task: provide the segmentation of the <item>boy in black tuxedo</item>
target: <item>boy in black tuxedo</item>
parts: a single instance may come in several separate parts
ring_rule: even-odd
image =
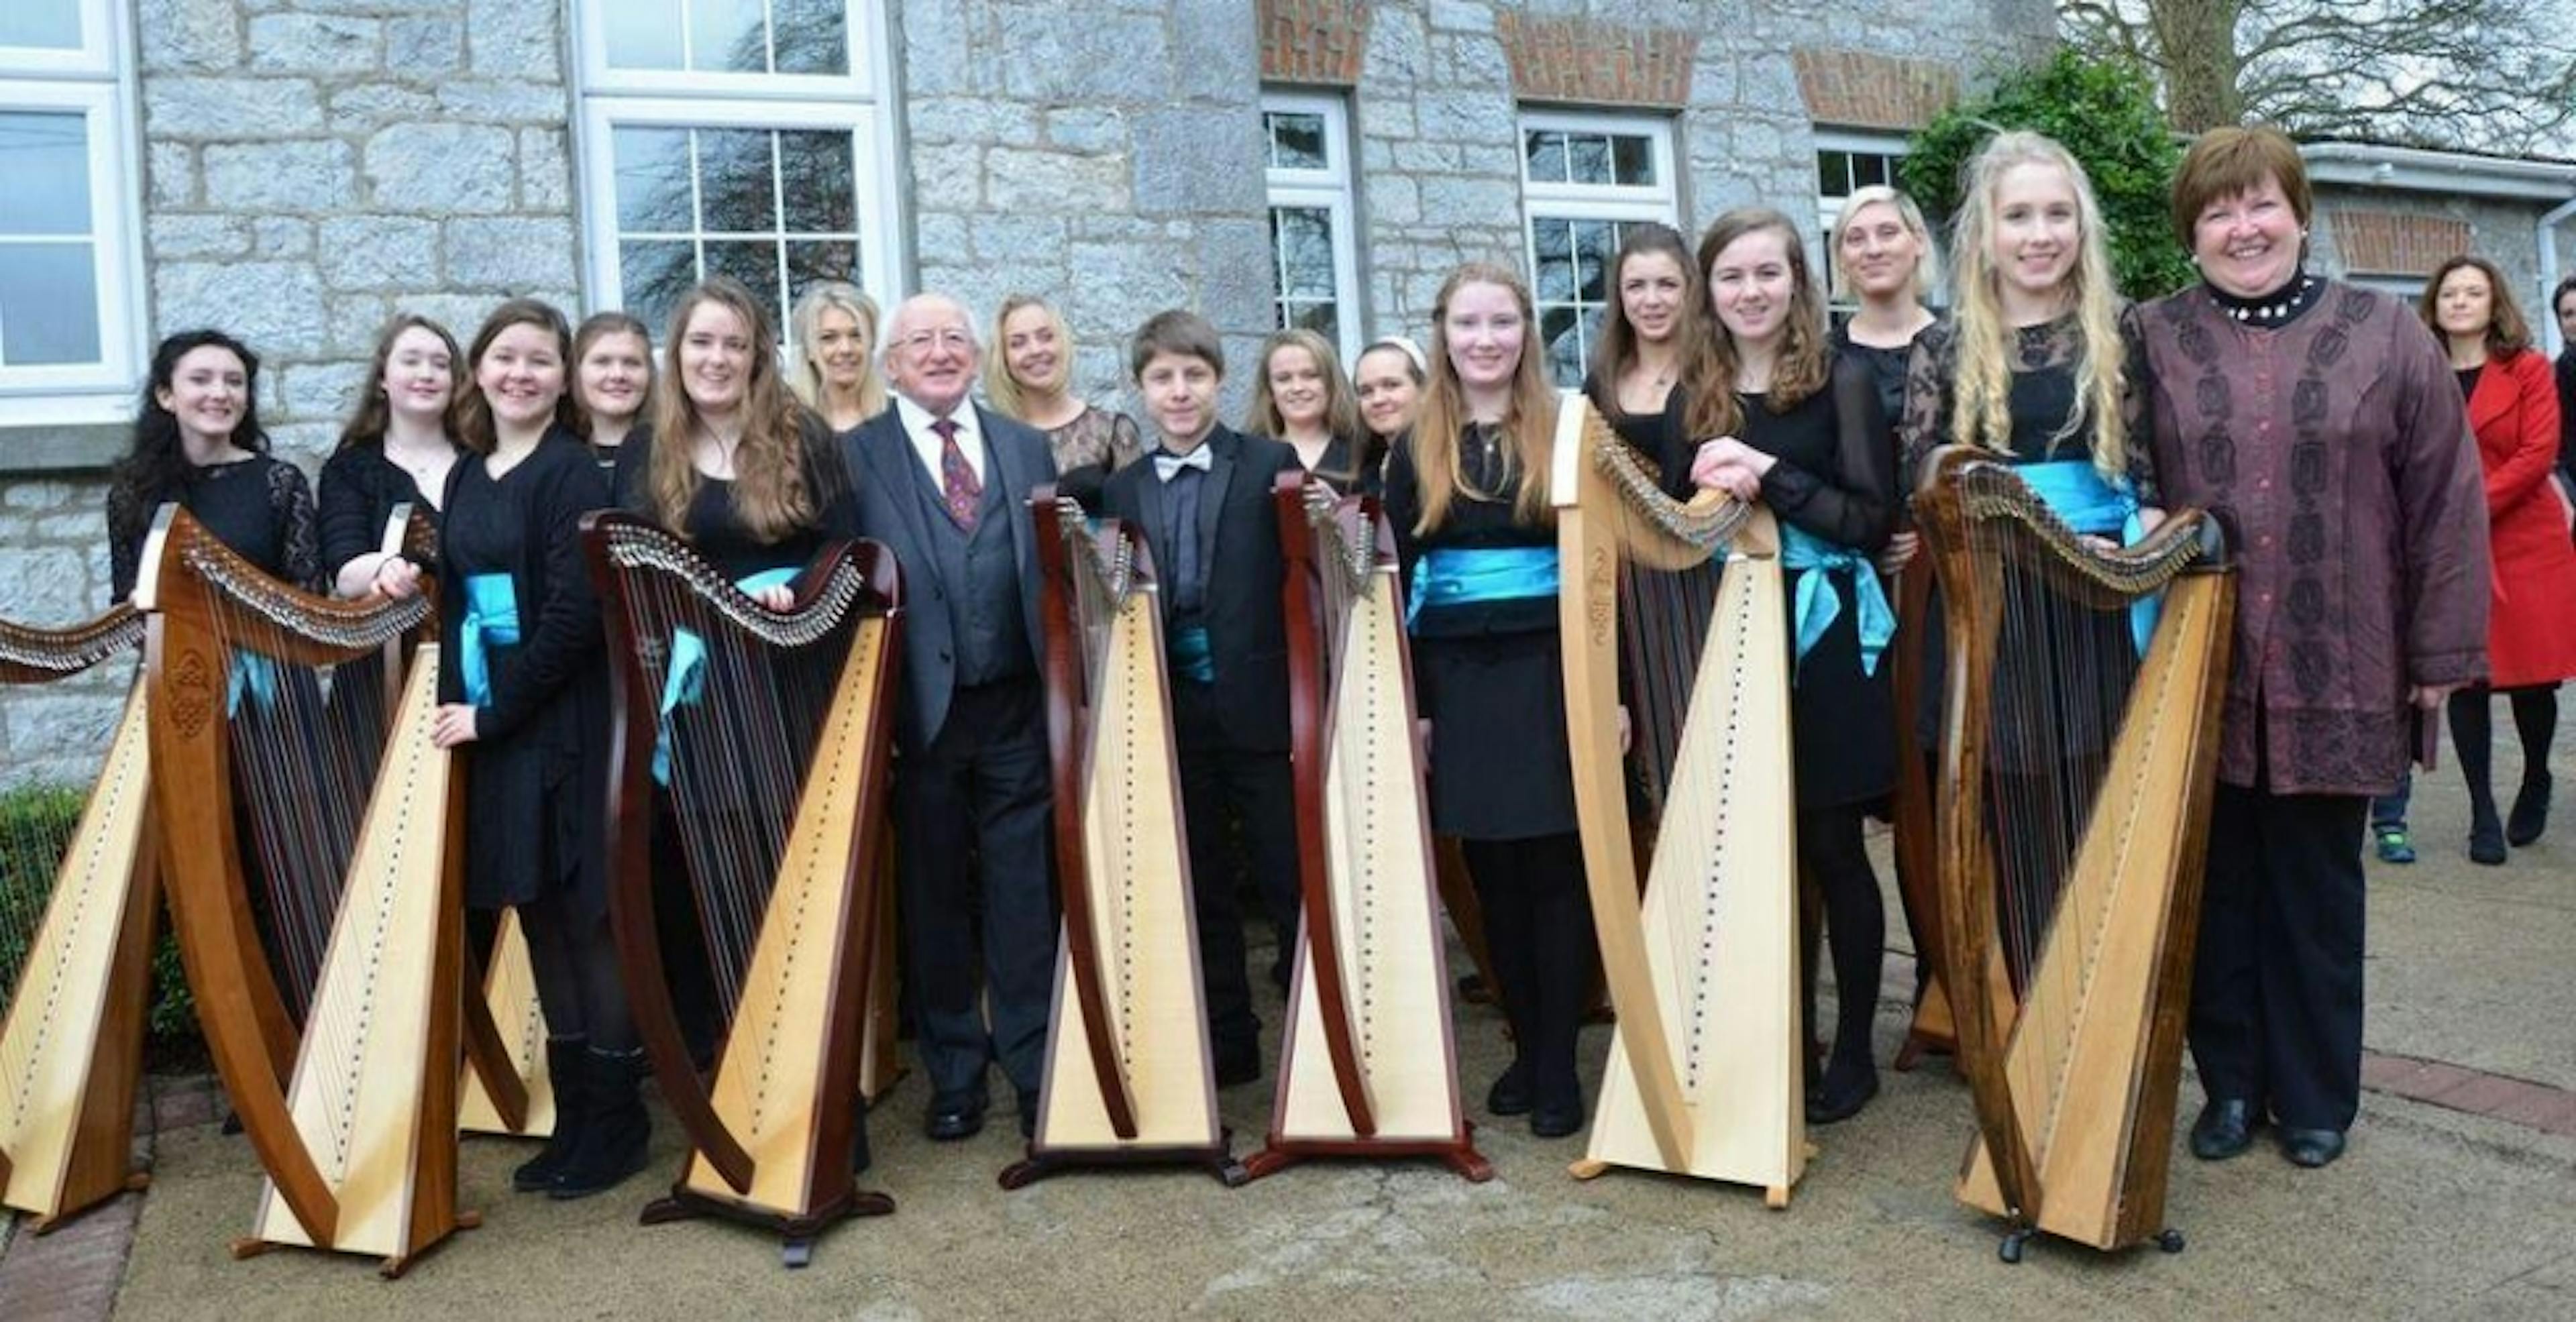
[[[1294,451],[1276,440],[1234,432],[1215,420],[1216,395],[1223,376],[1223,349],[1214,327],[1196,314],[1172,309],[1148,319],[1131,341],[1131,370],[1146,404],[1156,443],[1145,457],[1110,476],[1101,495],[1103,512],[1144,530],[1160,587],[1197,924],[1216,1078],[1220,1086],[1251,1082],[1262,1073],[1257,1020],[1252,1011],[1231,846],[1239,839],[1284,953],[1294,947],[1299,899],[1282,598],[1284,569],[1272,492],[1275,475],[1297,468]]]

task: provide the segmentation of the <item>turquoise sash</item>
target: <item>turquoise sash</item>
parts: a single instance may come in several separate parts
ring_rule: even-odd
[[[1558,552],[1553,547],[1507,547],[1503,548],[1451,548],[1430,550],[1417,562],[1407,612],[1408,630],[1425,606],[1446,606],[1485,601],[1557,596],[1560,586]]]
[[[2058,460],[2017,466],[2014,471],[2073,531],[2085,535],[2116,538],[2122,547],[2134,545],[2144,537],[2140,504],[2128,479],[2106,480],[2089,460]],[[2132,641],[2143,656],[2158,618],[2159,598],[2153,595],[2139,600],[2130,610]]]
[[[1841,601],[1827,575],[1839,571],[1849,575],[1852,585],[1863,674],[1871,675],[1894,635],[1896,620],[1872,561],[1851,549],[1824,540],[1783,520],[1781,564],[1784,570],[1803,571],[1794,598],[1795,662],[1801,677],[1804,658],[1818,644],[1842,612]]]
[[[674,736],[674,713],[678,707],[694,704],[703,698],[707,649],[702,637],[688,628],[678,628],[673,634],[665,680],[658,707],[657,734],[651,771],[657,783],[667,786],[670,782],[670,752]],[[800,571],[793,566],[758,572],[736,581],[736,587],[747,595],[792,583]]]
[[[274,705],[276,697],[276,663],[265,656],[244,652],[235,654],[228,680],[227,718],[238,716],[243,701],[246,696],[264,713]]]
[[[1213,684],[1215,677],[1211,642],[1207,628],[1199,626],[1189,626],[1174,630],[1167,641],[1167,656],[1176,677],[1202,684]]]
[[[489,648],[513,645],[520,641],[520,623],[513,580],[507,573],[487,573],[468,576],[465,582],[465,611],[460,626],[459,673],[468,702],[479,709],[491,704]]]

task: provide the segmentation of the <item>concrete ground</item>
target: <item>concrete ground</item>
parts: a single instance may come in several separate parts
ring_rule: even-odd
[[[2266,1144],[2226,1165],[2176,1155],[2167,1218],[2190,1237],[2186,1253],[2113,1255],[2047,1242],[2016,1268],[1996,1262],[1996,1226],[1954,1202],[1949,1185],[1972,1126],[1964,1087],[1938,1063],[1888,1079],[1884,1095],[1856,1121],[1812,1132],[1819,1151],[1788,1211],[1765,1211],[1758,1192],[1620,1172],[1583,1184],[1563,1173],[1581,1141],[1538,1142],[1512,1121],[1480,1132],[1498,1178],[1470,1186],[1429,1163],[1305,1165],[1233,1192],[1188,1171],[1072,1175],[1006,1195],[992,1179],[1017,1153],[1008,1112],[973,1142],[934,1147],[917,1132],[923,1085],[907,1080],[879,1116],[872,1183],[900,1201],[897,1216],[843,1225],[822,1241],[809,1270],[782,1271],[770,1237],[715,1222],[639,1227],[633,1217],[680,1159],[675,1126],[660,1125],[654,1173],[611,1195],[567,1205],[507,1192],[507,1172],[525,1148],[483,1139],[465,1145],[462,1188],[487,1221],[387,1284],[362,1260],[288,1251],[235,1263],[224,1246],[246,1228],[260,1180],[248,1146],[204,1126],[164,1135],[115,1308],[118,1318],[702,1318],[1267,1317],[1398,1318],[2072,1317],[2576,1318],[2576,1125],[2526,1125],[2372,1090],[2345,1160],[2319,1173],[2292,1169]],[[2576,1069],[2576,793],[2550,838],[2494,869],[2464,859],[2466,803],[2455,769],[2420,783],[2415,821],[2422,863],[2372,869],[2368,1039],[2372,1050],[2532,1080],[2543,1106],[2575,1103]],[[1460,1007],[1461,1066],[1472,1112],[1506,1057],[1495,1012]],[[1268,1082],[1222,1096],[1241,1153],[1257,1147],[1270,1101]],[[1892,995],[1878,1023],[1884,1060],[1904,1024]],[[1582,1043],[1594,1082],[1611,1033],[1598,1027]],[[2556,765],[2576,769],[2576,736],[2562,731]],[[1909,961],[1890,958],[1888,990],[1911,984]],[[2184,1124],[2201,1099],[2185,1078]],[[1891,945],[1907,944],[1891,900]],[[2519,773],[2502,751],[2501,783]]]

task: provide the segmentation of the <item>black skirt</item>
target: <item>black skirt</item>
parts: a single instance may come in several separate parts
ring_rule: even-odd
[[[1826,571],[1842,610],[1801,663],[1796,657],[1795,601],[1801,573],[1788,574],[1785,588],[1791,616],[1788,637],[1792,653],[1791,717],[1796,803],[1801,811],[1875,802],[1891,792],[1894,780],[1895,721],[1890,674],[1894,648],[1911,642],[1900,634],[1879,657],[1875,674],[1864,673],[1850,573],[1842,571]]]
[[[1412,643],[1419,707],[1432,726],[1429,785],[1433,828],[1438,833],[1476,840],[1519,840],[1566,833],[1576,829],[1559,634],[1551,630],[1457,637],[1419,637]]]

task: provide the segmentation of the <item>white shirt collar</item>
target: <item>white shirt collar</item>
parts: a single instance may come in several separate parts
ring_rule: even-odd
[[[936,416],[899,392],[892,396],[899,420],[917,456],[935,481],[941,480],[944,446],[941,438],[931,429]],[[970,398],[961,401],[948,418],[956,424],[956,441],[979,482],[987,480],[987,459],[981,436],[977,409]]]

